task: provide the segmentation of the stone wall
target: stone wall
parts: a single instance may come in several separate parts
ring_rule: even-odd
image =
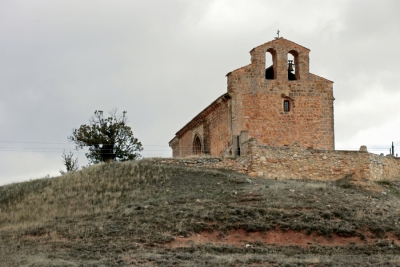
[[[352,151],[322,150],[302,148],[299,144],[295,143],[289,146],[281,147],[275,147],[259,144],[256,139],[252,138],[242,144],[243,152],[240,157],[234,158],[212,158],[204,157],[182,158],[175,158],[145,159],[153,163],[162,164],[170,164],[193,167],[206,168],[217,168],[230,169],[242,173],[246,173],[254,177],[262,177],[272,179],[301,179],[324,180],[335,180],[340,179],[348,175],[354,175],[358,178],[374,181],[389,179],[400,179],[400,158],[396,158],[390,155],[386,156],[370,153],[366,151]]]
[[[336,180],[342,178],[346,175],[351,174],[370,180],[376,180],[400,178],[400,159],[389,156],[382,156],[362,151],[348,151],[328,150],[306,149],[295,143],[290,146],[282,147],[274,147],[263,145],[259,145],[256,139],[250,139],[248,143],[247,155],[249,164],[249,171],[259,177],[286,179],[305,179],[328,180]]]
[[[179,146],[180,153],[179,154],[180,157],[184,157],[189,156],[193,154],[193,143],[195,135],[199,136],[203,147],[204,145],[204,137],[203,139],[204,133],[204,125],[201,123],[186,132],[185,134],[180,137]]]
[[[238,138],[242,132],[268,146],[286,146],[294,142],[299,143],[301,147],[317,149],[334,150],[333,82],[313,74],[309,73],[309,49],[283,38],[276,39],[254,48],[250,51],[251,57],[251,64],[233,71],[227,74],[228,92],[217,99],[196,116],[180,130],[176,134],[175,138],[170,143],[174,157],[184,157],[196,154],[192,147],[196,134],[202,142],[201,154],[216,156],[236,156],[239,152]],[[288,70],[288,53],[294,57],[294,73]],[[273,62],[272,66],[266,66],[266,56],[272,56]]]
[[[231,146],[231,131],[230,108],[230,101],[226,102],[213,112],[208,115],[207,120],[209,124],[209,129],[210,151],[209,155],[216,156],[220,156],[224,153],[227,148]]]
[[[313,74],[309,73],[309,50],[290,41],[281,38],[256,47],[251,52],[251,64],[228,73],[228,91],[232,98],[232,135],[239,135],[241,131],[248,131],[250,136],[267,145],[274,146],[285,146],[297,141],[303,147],[334,150],[333,82]],[[287,56],[290,51],[297,55],[297,80],[288,80]],[[270,56],[270,52],[274,54],[274,67],[275,75],[274,79],[266,79],[265,69],[270,67],[265,65],[265,56]],[[284,101],[290,101],[290,111],[284,111],[283,105]]]
[[[224,153],[226,149],[230,147],[232,139],[231,134],[230,111],[230,103],[229,99],[222,99],[221,101],[212,104],[212,108],[207,109],[199,114],[201,117],[196,124],[194,124],[187,128],[182,135],[180,135],[178,139],[179,145],[175,145],[175,142],[170,142],[173,152],[174,157],[185,157],[193,155],[193,141],[196,134],[200,138],[202,145],[202,154],[216,156],[220,156]],[[179,149],[179,153],[175,152]]]
[[[400,158],[396,158],[390,155],[385,156],[369,153],[370,164],[371,174],[371,179],[374,180],[389,179],[393,179],[400,178]]]
[[[202,157],[180,158],[155,158],[143,159],[147,162],[155,164],[175,165],[182,166],[202,168],[210,168],[227,169],[236,171],[240,173],[248,173],[248,158],[222,158],[206,157]]]

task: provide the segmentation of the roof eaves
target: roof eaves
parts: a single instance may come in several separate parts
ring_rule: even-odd
[[[244,69],[252,64],[248,64],[248,65],[241,67],[231,71],[226,74],[226,77],[233,73],[233,72],[238,71]]]
[[[176,137],[177,136],[181,135],[186,132],[187,128],[193,124],[197,124],[201,119],[208,114],[207,111],[211,111],[213,107],[217,105],[219,100],[228,99],[230,99],[230,95],[227,93],[225,93],[219,97],[204,109],[199,113],[191,120],[176,133]],[[173,140],[172,138],[171,142]]]

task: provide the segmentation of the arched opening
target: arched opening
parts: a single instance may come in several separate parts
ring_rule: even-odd
[[[287,55],[288,63],[288,80],[298,80],[300,79],[299,75],[298,66],[299,66],[298,61],[298,54],[296,51],[292,50],[290,51],[289,51]]]
[[[195,135],[195,137],[193,141],[193,154],[196,155],[200,155],[202,152],[202,146],[201,141],[198,135]]]
[[[277,71],[276,64],[276,51],[270,47],[265,54],[265,79],[276,79],[276,69]]]

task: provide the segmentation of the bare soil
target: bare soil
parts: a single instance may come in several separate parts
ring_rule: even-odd
[[[360,237],[356,236],[345,237],[334,234],[328,238],[314,233],[308,234],[304,231],[300,231],[298,232],[290,230],[286,231],[274,230],[266,232],[248,232],[244,230],[233,230],[224,235],[217,232],[204,232],[186,237],[179,236],[167,246],[170,247],[188,247],[192,245],[206,244],[210,243],[216,245],[232,245],[238,247],[254,247],[250,244],[277,245],[293,245],[306,247],[310,245],[315,244],[326,246],[342,246],[354,244],[363,245],[370,243],[375,243],[378,239],[372,238],[367,241],[366,239],[362,240]],[[399,239],[395,236],[394,239],[397,246],[399,243]]]
[[[226,170],[200,169],[189,167],[152,165],[144,161],[103,164],[51,179],[43,179],[0,187],[0,266],[305,266],[400,266],[400,181],[384,181],[373,183],[349,176],[335,182],[328,182],[305,180],[276,180],[258,179]]]

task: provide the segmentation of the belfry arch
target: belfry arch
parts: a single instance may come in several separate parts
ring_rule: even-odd
[[[287,55],[288,63],[288,80],[298,80],[300,79],[299,70],[299,63],[298,52],[294,50],[290,50]]]
[[[267,79],[271,80],[276,79],[277,75],[276,76],[277,70],[277,62],[276,64],[277,58],[277,54],[275,50],[271,48],[270,48],[266,51],[265,56],[265,79]]]

